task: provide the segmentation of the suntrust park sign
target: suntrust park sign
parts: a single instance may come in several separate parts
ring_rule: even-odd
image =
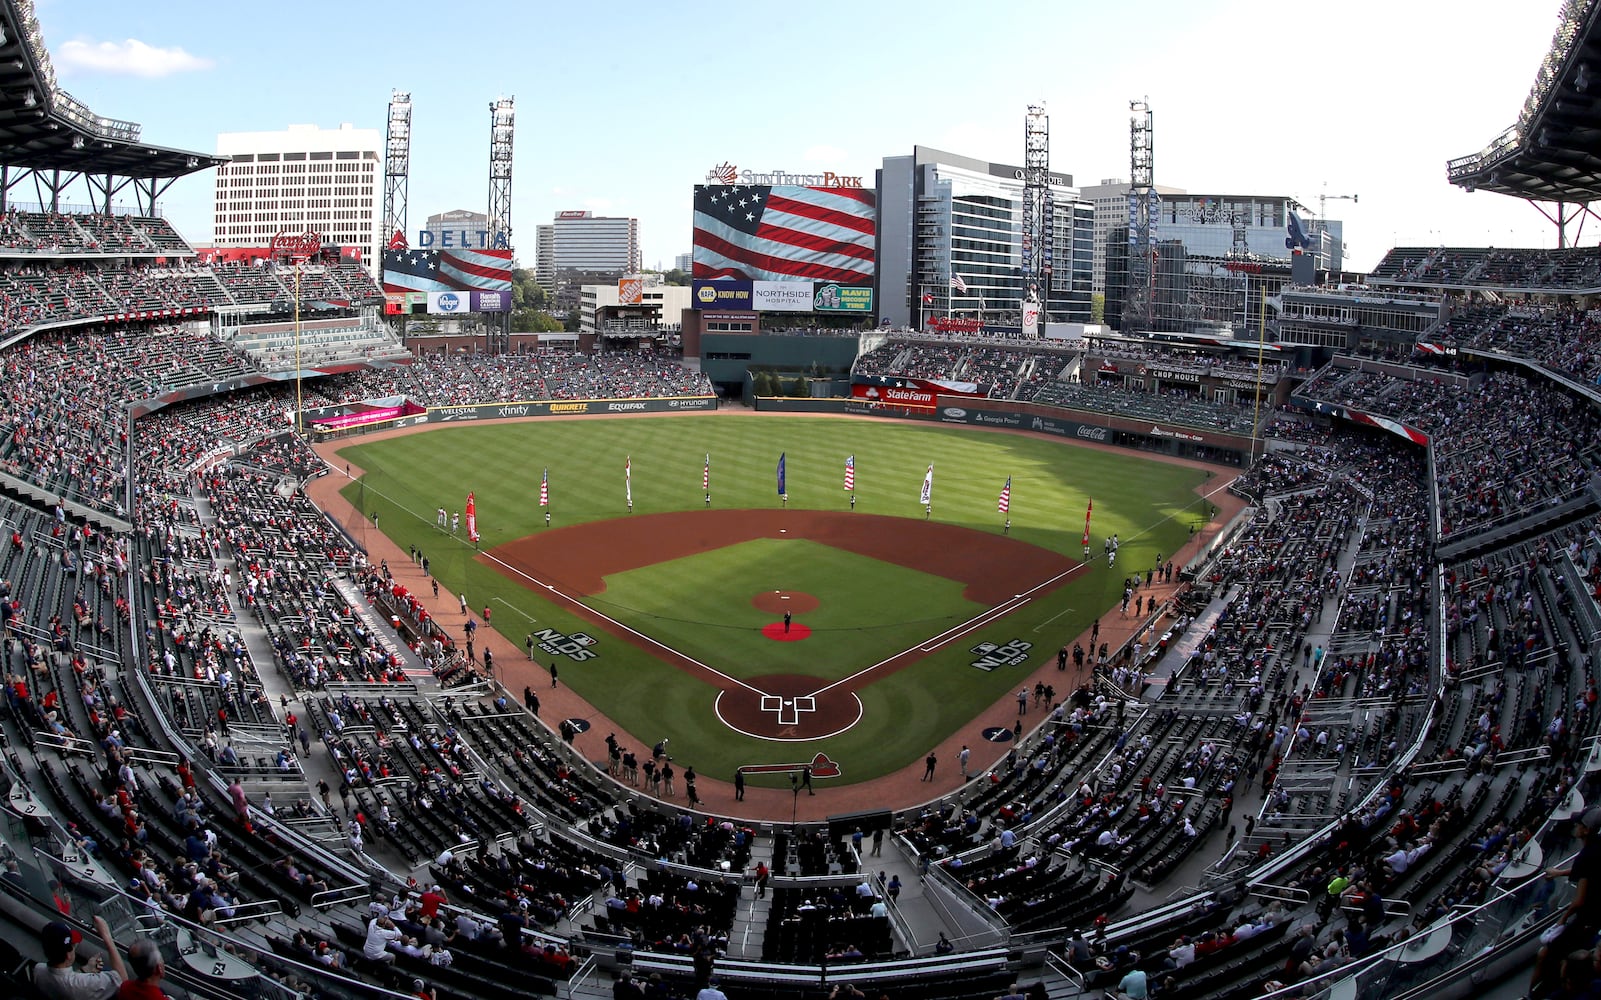
[[[862,177],[858,175],[843,175],[828,171],[812,174],[795,174],[780,170],[762,173],[750,170],[741,171],[727,160],[710,169],[705,178],[707,183],[729,185],[735,184],[853,188],[859,189],[863,187]]]

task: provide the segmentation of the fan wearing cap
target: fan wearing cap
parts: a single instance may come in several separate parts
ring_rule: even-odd
[[[51,922],[41,930],[41,942],[46,961],[35,966],[32,979],[42,995],[50,1000],[106,1000],[116,993],[128,976],[109,927],[104,918],[96,916],[93,923],[108,957],[104,960],[97,956],[90,961],[86,971],[75,971],[76,947],[83,939],[79,933],[63,923]],[[102,969],[102,961],[110,962],[110,970]]]
[[[1547,869],[1546,878],[1566,877],[1574,884],[1575,890],[1572,898],[1560,915],[1559,924],[1563,929],[1555,939],[1540,950],[1531,976],[1531,995],[1537,995],[1536,990],[1542,982],[1549,984],[1557,983],[1561,965],[1574,951],[1591,946],[1601,923],[1601,835],[1601,805],[1573,815],[1574,835],[1584,843],[1567,869]]]

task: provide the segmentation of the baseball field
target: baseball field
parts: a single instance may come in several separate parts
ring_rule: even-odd
[[[553,420],[439,428],[341,448],[340,458],[365,471],[343,494],[398,546],[420,550],[440,584],[492,616],[476,645],[493,649],[498,664],[525,657],[530,636],[537,661],[643,743],[669,736],[675,762],[724,779],[738,766],[799,764],[822,752],[841,767],[837,782],[863,781],[902,768],[954,733],[996,739],[1008,721],[976,717],[1122,596],[1125,576],[1168,557],[1207,516],[1203,470],[1029,435],[850,418],[687,416]],[[1121,543],[1116,565],[1108,569],[1103,540],[1116,533]],[[468,541],[467,493],[473,493],[479,542]],[[1082,561],[1086,509],[1092,500],[1090,564]],[[786,775],[754,773],[751,783],[788,786]],[[845,490],[847,458],[853,458],[854,491]],[[997,508],[1009,480],[1008,512]]]

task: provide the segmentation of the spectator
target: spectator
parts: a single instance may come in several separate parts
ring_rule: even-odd
[[[82,940],[81,934],[61,922],[47,923],[40,933],[45,962],[35,965],[31,978],[33,983],[47,1000],[107,1000],[116,993],[127,978],[127,972],[109,927],[103,917],[96,916],[94,925],[106,952],[106,959],[98,956],[91,959],[85,971],[76,971],[73,967],[77,957],[76,947]],[[103,968],[108,960],[110,969]]]

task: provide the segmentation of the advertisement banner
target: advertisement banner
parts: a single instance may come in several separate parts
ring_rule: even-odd
[[[758,280],[753,282],[753,308],[760,312],[813,312],[813,283],[809,281],[772,281]]]
[[[423,292],[406,292],[399,294],[404,294],[406,304],[408,308],[420,305],[426,306],[428,299],[427,293]]]
[[[726,279],[714,280],[695,279],[692,283],[692,303],[694,309],[732,309],[748,311],[753,309],[753,287],[751,281]]]
[[[385,315],[401,315],[407,313],[406,293],[385,293],[385,306],[384,311]]]
[[[470,312],[510,312],[512,295],[508,292],[492,291],[473,291],[469,293]]]
[[[641,305],[643,298],[643,278],[639,275],[626,275],[618,279],[618,305]]]
[[[602,399],[590,400],[534,401],[511,403],[470,404],[432,408],[428,411],[429,423],[446,423],[498,419],[551,416],[566,416],[648,412],[655,413],[709,410],[717,409],[717,398],[713,396],[615,400]]]
[[[820,312],[872,313],[873,309],[873,295],[871,286],[848,286],[831,283],[817,285],[814,296],[814,308]]]
[[[442,314],[465,313],[470,311],[470,299],[466,292],[447,291],[426,292],[427,312],[431,314]]]

